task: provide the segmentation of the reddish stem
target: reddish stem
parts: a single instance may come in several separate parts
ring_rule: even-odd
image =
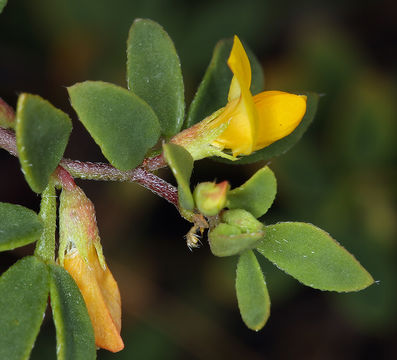
[[[178,207],[178,197],[177,188],[150,172],[166,166],[165,160],[161,154],[156,157],[145,159],[141,166],[135,169],[127,171],[121,171],[108,164],[101,163],[83,162],[76,160],[62,159],[58,168],[57,174],[63,186],[65,181],[66,186],[72,186],[72,177],[84,179],[108,181],[136,182]],[[14,132],[0,127],[0,148],[3,148],[14,156],[18,156],[15,136]],[[66,177],[65,173],[69,174]]]

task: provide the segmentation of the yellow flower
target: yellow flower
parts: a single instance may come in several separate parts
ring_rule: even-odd
[[[300,123],[306,111],[306,97],[278,91],[265,91],[253,97],[250,92],[251,80],[251,67],[246,53],[239,39],[235,36],[232,50],[228,60],[228,65],[233,73],[233,77],[228,96],[228,103],[220,114],[213,122],[213,127],[224,123],[228,123],[226,130],[211,144],[221,149],[231,149],[233,156],[242,155],[248,155],[257,150],[261,149],[290,134]]]
[[[248,155],[255,151],[259,150],[288,135],[299,125],[306,111],[306,96],[297,95],[279,91],[266,91],[254,96],[250,93],[251,79],[251,69],[248,57],[239,39],[235,35],[233,46],[227,63],[233,74],[228,96],[228,104],[199,123],[176,135],[171,141],[186,148],[195,160],[210,156],[219,156],[233,160],[239,155]],[[231,150],[233,157],[224,152],[224,149]]]
[[[115,352],[122,350],[124,345],[120,336],[121,324],[121,301],[118,286],[106,264],[103,254],[96,222],[94,206],[81,189],[72,180],[64,184],[60,199],[59,221],[60,227],[59,263],[66,269],[76,282],[84,299],[93,326],[96,346]]]

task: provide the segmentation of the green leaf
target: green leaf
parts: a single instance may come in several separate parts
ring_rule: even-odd
[[[130,91],[112,84],[98,81],[88,81],[79,83],[68,88],[72,106],[78,114],[79,118],[101,149],[104,155],[113,166],[122,170],[128,170],[137,167],[143,160],[147,151],[156,144],[160,134],[160,127],[157,117],[148,104]]]
[[[307,96],[307,107],[306,112],[301,122],[295,130],[291,134],[256,152],[248,156],[241,157],[239,160],[233,162],[223,159],[215,159],[223,162],[227,161],[232,164],[244,164],[262,161],[267,161],[286,152],[291,148],[299,141],[310,125],[314,118],[317,109],[319,98],[318,94],[310,92],[299,93]]]
[[[0,0],[0,13],[2,12],[7,3],[7,0]]]
[[[182,126],[184,117],[184,86],[181,69],[180,61],[172,41],[168,35],[161,26],[152,20],[142,19],[136,19],[130,29],[127,44],[127,79],[129,89],[139,96],[149,104],[157,115],[160,123],[162,132],[166,137],[170,137],[178,133]]]
[[[56,193],[55,188],[54,181],[51,177],[49,184],[43,192],[41,201],[39,217],[41,218],[44,228],[40,238],[36,244],[35,255],[39,257],[44,261],[48,261],[50,262],[55,260],[55,238],[56,234],[57,214],[57,206]]]
[[[254,247],[258,241],[262,239],[264,235],[263,227],[255,231],[249,232],[244,232],[242,228],[236,225],[224,223],[222,223],[208,233],[208,237],[211,250],[214,256],[222,257],[236,255],[247,249],[250,249]]]
[[[68,272],[58,265],[49,265],[51,272],[50,292],[51,298],[51,305],[56,328],[57,340],[57,356],[58,360],[87,360],[96,358],[96,352],[94,332],[84,300],[80,292],[78,287]]]
[[[265,214],[272,204],[275,198],[277,191],[277,185],[275,176],[271,169],[266,166],[255,173],[249,180],[239,187],[228,192],[226,206],[230,209],[245,209],[257,218],[258,218]]]
[[[258,251],[278,267],[304,284],[317,289],[341,292],[357,291],[366,288],[374,282],[370,274],[362,267],[358,261],[327,233],[311,224],[295,222],[285,222],[267,226],[264,239],[259,242]]]
[[[13,109],[4,101],[0,98],[0,127],[6,128],[14,128],[15,126],[15,115]],[[1,4],[0,6],[0,14],[1,12]]]
[[[236,291],[239,309],[243,320],[247,327],[256,331],[260,330],[265,324],[270,315],[270,299],[263,274],[259,264],[252,250],[247,250],[240,255],[237,266],[236,281]]]
[[[67,114],[56,108],[47,101],[36,95],[26,94],[20,94],[18,101],[16,115],[16,140],[20,163],[26,180],[33,191],[40,193],[43,191],[48,183],[50,176],[56,168],[63,156],[72,127],[71,121]]]
[[[166,160],[170,167],[177,181],[178,185],[178,197],[180,205],[184,208],[191,211],[194,207],[194,202],[192,194],[190,188],[190,178],[192,173],[193,167],[193,159],[189,152],[182,147],[175,144],[169,143],[167,144],[163,144],[164,155]]]
[[[218,42],[214,50],[212,58],[201,83],[190,106],[185,127],[190,127],[202,120],[227,104],[227,97],[230,85],[233,75],[227,64],[227,61],[233,45],[233,39],[224,39]],[[256,95],[264,90],[264,76],[262,68],[256,57],[248,47],[244,45],[246,51],[250,61],[252,70],[251,94]]]
[[[39,239],[43,229],[43,226],[41,220],[35,212],[22,206],[5,203],[0,203],[0,251],[11,250],[15,248],[29,244]]]
[[[3,274],[0,279],[0,359],[17,360],[28,359],[43,320],[48,298],[49,286],[49,275],[47,266],[35,257],[26,257],[16,263]]]

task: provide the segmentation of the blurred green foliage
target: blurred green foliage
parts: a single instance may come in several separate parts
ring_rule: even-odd
[[[291,354],[306,359],[333,358],[391,358],[396,351],[395,326],[397,293],[396,268],[396,154],[395,150],[397,79],[396,58],[392,56],[391,31],[395,22],[391,14],[392,2],[280,2],[255,0],[237,1],[204,1],[192,4],[178,0],[114,1],[42,0],[36,1],[8,1],[0,18],[0,96],[14,106],[19,91],[38,93],[72,114],[64,87],[87,79],[113,82],[125,87],[125,46],[128,29],[136,17],[150,18],[162,24],[174,41],[181,60],[183,75],[188,87],[186,98],[190,101],[209,61],[215,44],[221,38],[238,34],[263,62],[267,90],[311,90],[323,94],[314,124],[294,149],[270,164],[278,179],[278,194],[275,203],[263,219],[267,223],[286,220],[311,222],[326,230],[358,258],[379,283],[357,294],[335,294],[306,289],[258,257],[264,268],[273,307],[270,322],[260,333],[252,333],[241,324],[234,295],[234,273],[236,259],[219,259],[211,256],[208,244],[190,254],[183,238],[189,227],[168,204],[134,185],[81,183],[95,204],[107,260],[119,282],[123,300],[125,351],[115,355],[100,351],[98,358],[103,359],[141,358],[146,359],[229,359],[290,358]],[[10,155],[0,152],[1,165],[10,167],[9,176],[1,178],[1,200],[38,208],[38,200],[22,183],[18,163],[7,159]],[[225,165],[202,161],[193,176],[194,181],[230,180],[234,188],[265,164],[230,169]],[[103,161],[99,151],[75,120],[76,133],[72,135],[67,155],[82,160]],[[54,331],[47,320],[33,352],[33,360],[55,356]],[[0,258],[3,270],[16,259],[4,252]],[[161,172],[172,181],[171,173]]]

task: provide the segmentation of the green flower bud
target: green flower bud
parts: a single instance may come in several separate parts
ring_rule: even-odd
[[[198,184],[195,189],[193,194],[196,206],[200,212],[206,216],[213,216],[217,214],[225,207],[226,201],[226,194],[230,187],[227,181],[224,181],[218,184],[211,182],[206,182]]]

